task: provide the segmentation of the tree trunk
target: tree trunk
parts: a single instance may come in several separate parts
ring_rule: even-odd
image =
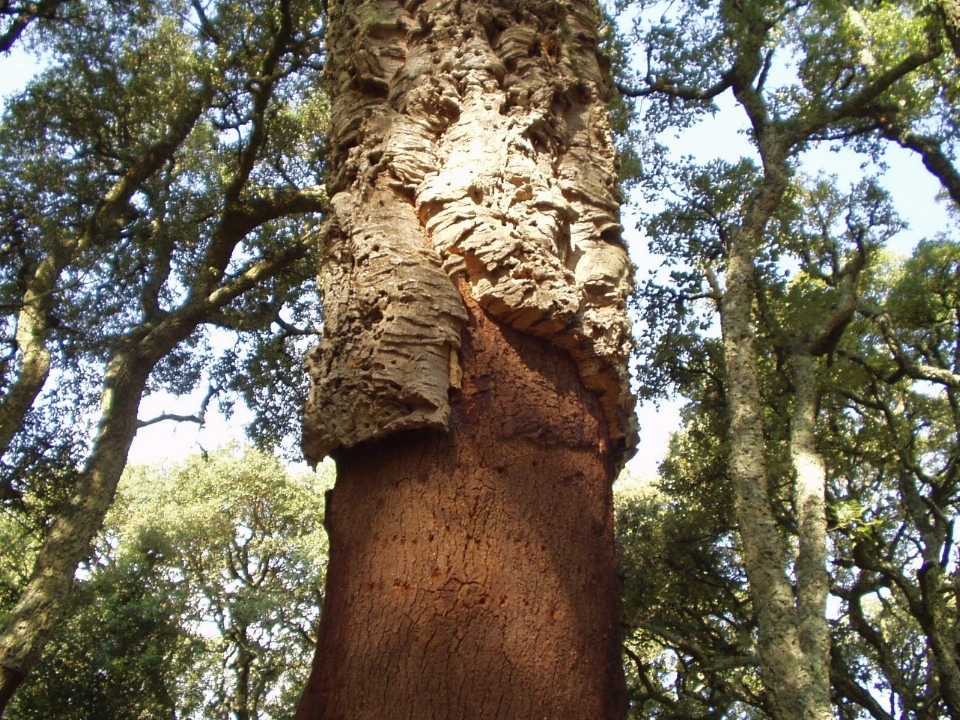
[[[759,234],[749,228],[740,230],[728,253],[727,288],[721,303],[721,321],[730,410],[728,437],[730,471],[737,489],[739,529],[758,629],[758,650],[770,714],[778,720],[829,720],[833,715],[829,692],[829,646],[824,615],[826,591],[823,560],[825,553],[825,518],[822,479],[810,476],[808,466],[812,429],[806,425],[815,404],[812,387],[804,387],[790,441],[803,441],[792,449],[794,462],[801,462],[796,481],[801,554],[795,566],[799,587],[795,590],[787,573],[788,551],[779,531],[769,491],[769,472],[765,455],[766,442],[756,340],[753,321],[753,303],[756,293],[752,255]]]
[[[247,638],[247,627],[233,629],[233,639],[236,644],[236,655],[234,660],[231,664],[235,679],[235,684],[232,695],[231,712],[234,720],[251,720],[252,715],[251,676],[252,666],[255,660],[254,655],[246,648]]]
[[[116,491],[136,429],[139,401],[153,363],[133,353],[120,352],[111,359],[105,378],[100,426],[89,461],[68,506],[58,516],[44,540],[30,577],[18,601],[6,618],[0,638],[0,718],[16,689],[39,658],[44,646],[64,612],[72,586],[75,568],[90,551],[91,542],[98,532]]]
[[[946,599],[950,593],[945,592],[944,569],[940,562],[931,562],[927,561],[917,573],[925,611],[924,616],[920,618],[920,623],[929,639],[929,644],[942,702],[953,720],[960,718],[960,668],[958,668],[958,653],[955,638],[955,627],[950,619],[951,615]]]
[[[304,450],[315,461],[332,452],[338,463],[338,479],[329,509],[331,557],[316,659],[298,718],[617,718],[625,713],[612,533],[611,482],[637,439],[625,364],[630,337],[624,302],[630,290],[630,268],[620,237],[616,164],[605,103],[610,89],[608,66],[597,51],[598,7],[590,0],[568,2],[467,0],[346,0],[331,7],[328,37],[332,118],[330,190],[332,212],[325,224],[320,280],[324,301],[325,338],[307,359],[313,385],[305,416]]]
[[[423,719],[620,718],[625,713],[617,608],[617,588],[612,541],[612,465],[600,450],[607,441],[603,416],[597,398],[583,387],[574,364],[562,350],[499,324],[474,306],[461,351],[464,370],[462,394],[454,403],[450,432],[419,430],[338,452],[338,478],[328,513],[331,554],[317,656],[297,719],[394,717]]]
[[[830,580],[827,570],[827,550],[826,465],[817,448],[815,431],[819,396],[815,358],[809,353],[798,351],[790,359],[790,372],[794,393],[794,404],[790,421],[790,453],[794,476],[794,505],[798,530],[798,548],[795,566],[797,593],[797,622],[808,701],[814,716],[825,719],[833,717],[830,693],[830,634],[825,612]]]
[[[730,421],[728,433],[730,471],[736,487],[739,528],[759,633],[758,650],[771,713],[777,720],[806,720],[798,685],[801,679],[802,654],[795,625],[793,591],[783,569],[787,554],[778,530],[769,495],[769,483],[765,452],[765,437],[762,418],[763,407],[757,364],[757,346],[753,328],[752,304],[755,296],[750,249],[741,230],[739,241],[731,247],[727,271],[727,288],[722,300],[721,319],[725,366],[728,386]]]

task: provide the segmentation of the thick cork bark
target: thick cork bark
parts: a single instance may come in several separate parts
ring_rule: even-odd
[[[631,286],[631,269],[620,236],[617,167],[606,105],[611,88],[607,65],[597,50],[597,9],[593,1],[343,0],[330,8],[328,75],[332,105],[330,193],[332,210],[326,224],[320,282],[324,305],[325,338],[307,359],[313,386],[305,415],[304,451],[314,462],[335,450],[413,428],[447,428],[451,414],[447,395],[459,382],[457,350],[466,315],[455,283],[464,276],[482,309],[519,330],[549,340],[565,349],[577,364],[584,384],[599,396],[618,463],[630,455],[637,436],[626,366],[631,335],[625,302]]]
[[[339,476],[329,506],[330,560],[317,655],[297,718],[303,720],[408,718],[419,720],[613,719],[625,717],[624,687],[619,654],[618,597],[612,530],[612,466],[601,450],[608,441],[602,409],[595,395],[584,389],[576,366],[566,353],[547,342],[502,326],[471,304],[471,319],[464,331],[462,393],[454,400],[450,431],[413,431],[337,453]]]

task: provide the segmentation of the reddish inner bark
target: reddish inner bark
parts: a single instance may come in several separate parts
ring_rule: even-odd
[[[331,554],[317,655],[297,716],[298,720],[385,718],[440,719],[619,718],[625,715],[624,687],[619,655],[618,598],[612,531],[612,473],[603,414],[596,397],[583,388],[577,368],[567,354],[550,343],[517,332],[489,318],[468,300],[470,314],[461,351],[463,382],[449,432],[411,431],[337,453],[338,478],[328,511]]]

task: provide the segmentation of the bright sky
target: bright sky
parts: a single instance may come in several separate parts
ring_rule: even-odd
[[[23,87],[30,78],[40,69],[36,60],[31,56],[21,51],[17,45],[11,52],[4,54],[0,53],[0,96],[5,97],[11,93]]]

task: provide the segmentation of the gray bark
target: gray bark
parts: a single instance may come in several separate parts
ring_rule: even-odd
[[[794,404],[790,421],[790,453],[794,476],[794,503],[798,528],[798,549],[796,563],[798,641],[803,652],[802,663],[810,688],[810,695],[820,706],[821,717],[829,717],[822,711],[830,709],[830,636],[825,614],[830,581],[826,568],[827,557],[826,466],[817,448],[815,434],[819,388],[815,372],[817,363],[811,354],[798,353],[790,359],[790,371],[794,394]]]
[[[757,366],[757,349],[753,326],[753,302],[755,297],[751,245],[735,243],[728,258],[727,287],[722,300],[721,319],[725,364],[728,384],[730,423],[728,436],[730,471],[736,487],[739,526],[751,594],[758,619],[759,638],[758,647],[771,713],[778,720],[826,720],[833,716],[828,693],[823,694],[823,684],[828,675],[822,659],[823,649],[815,632],[806,638],[802,636],[793,588],[785,572],[788,553],[770,502],[768,471],[764,454],[763,404]],[[823,678],[812,678],[809,671],[822,668]],[[815,611],[812,603],[806,608],[808,613]],[[810,491],[802,494],[809,499]]]

